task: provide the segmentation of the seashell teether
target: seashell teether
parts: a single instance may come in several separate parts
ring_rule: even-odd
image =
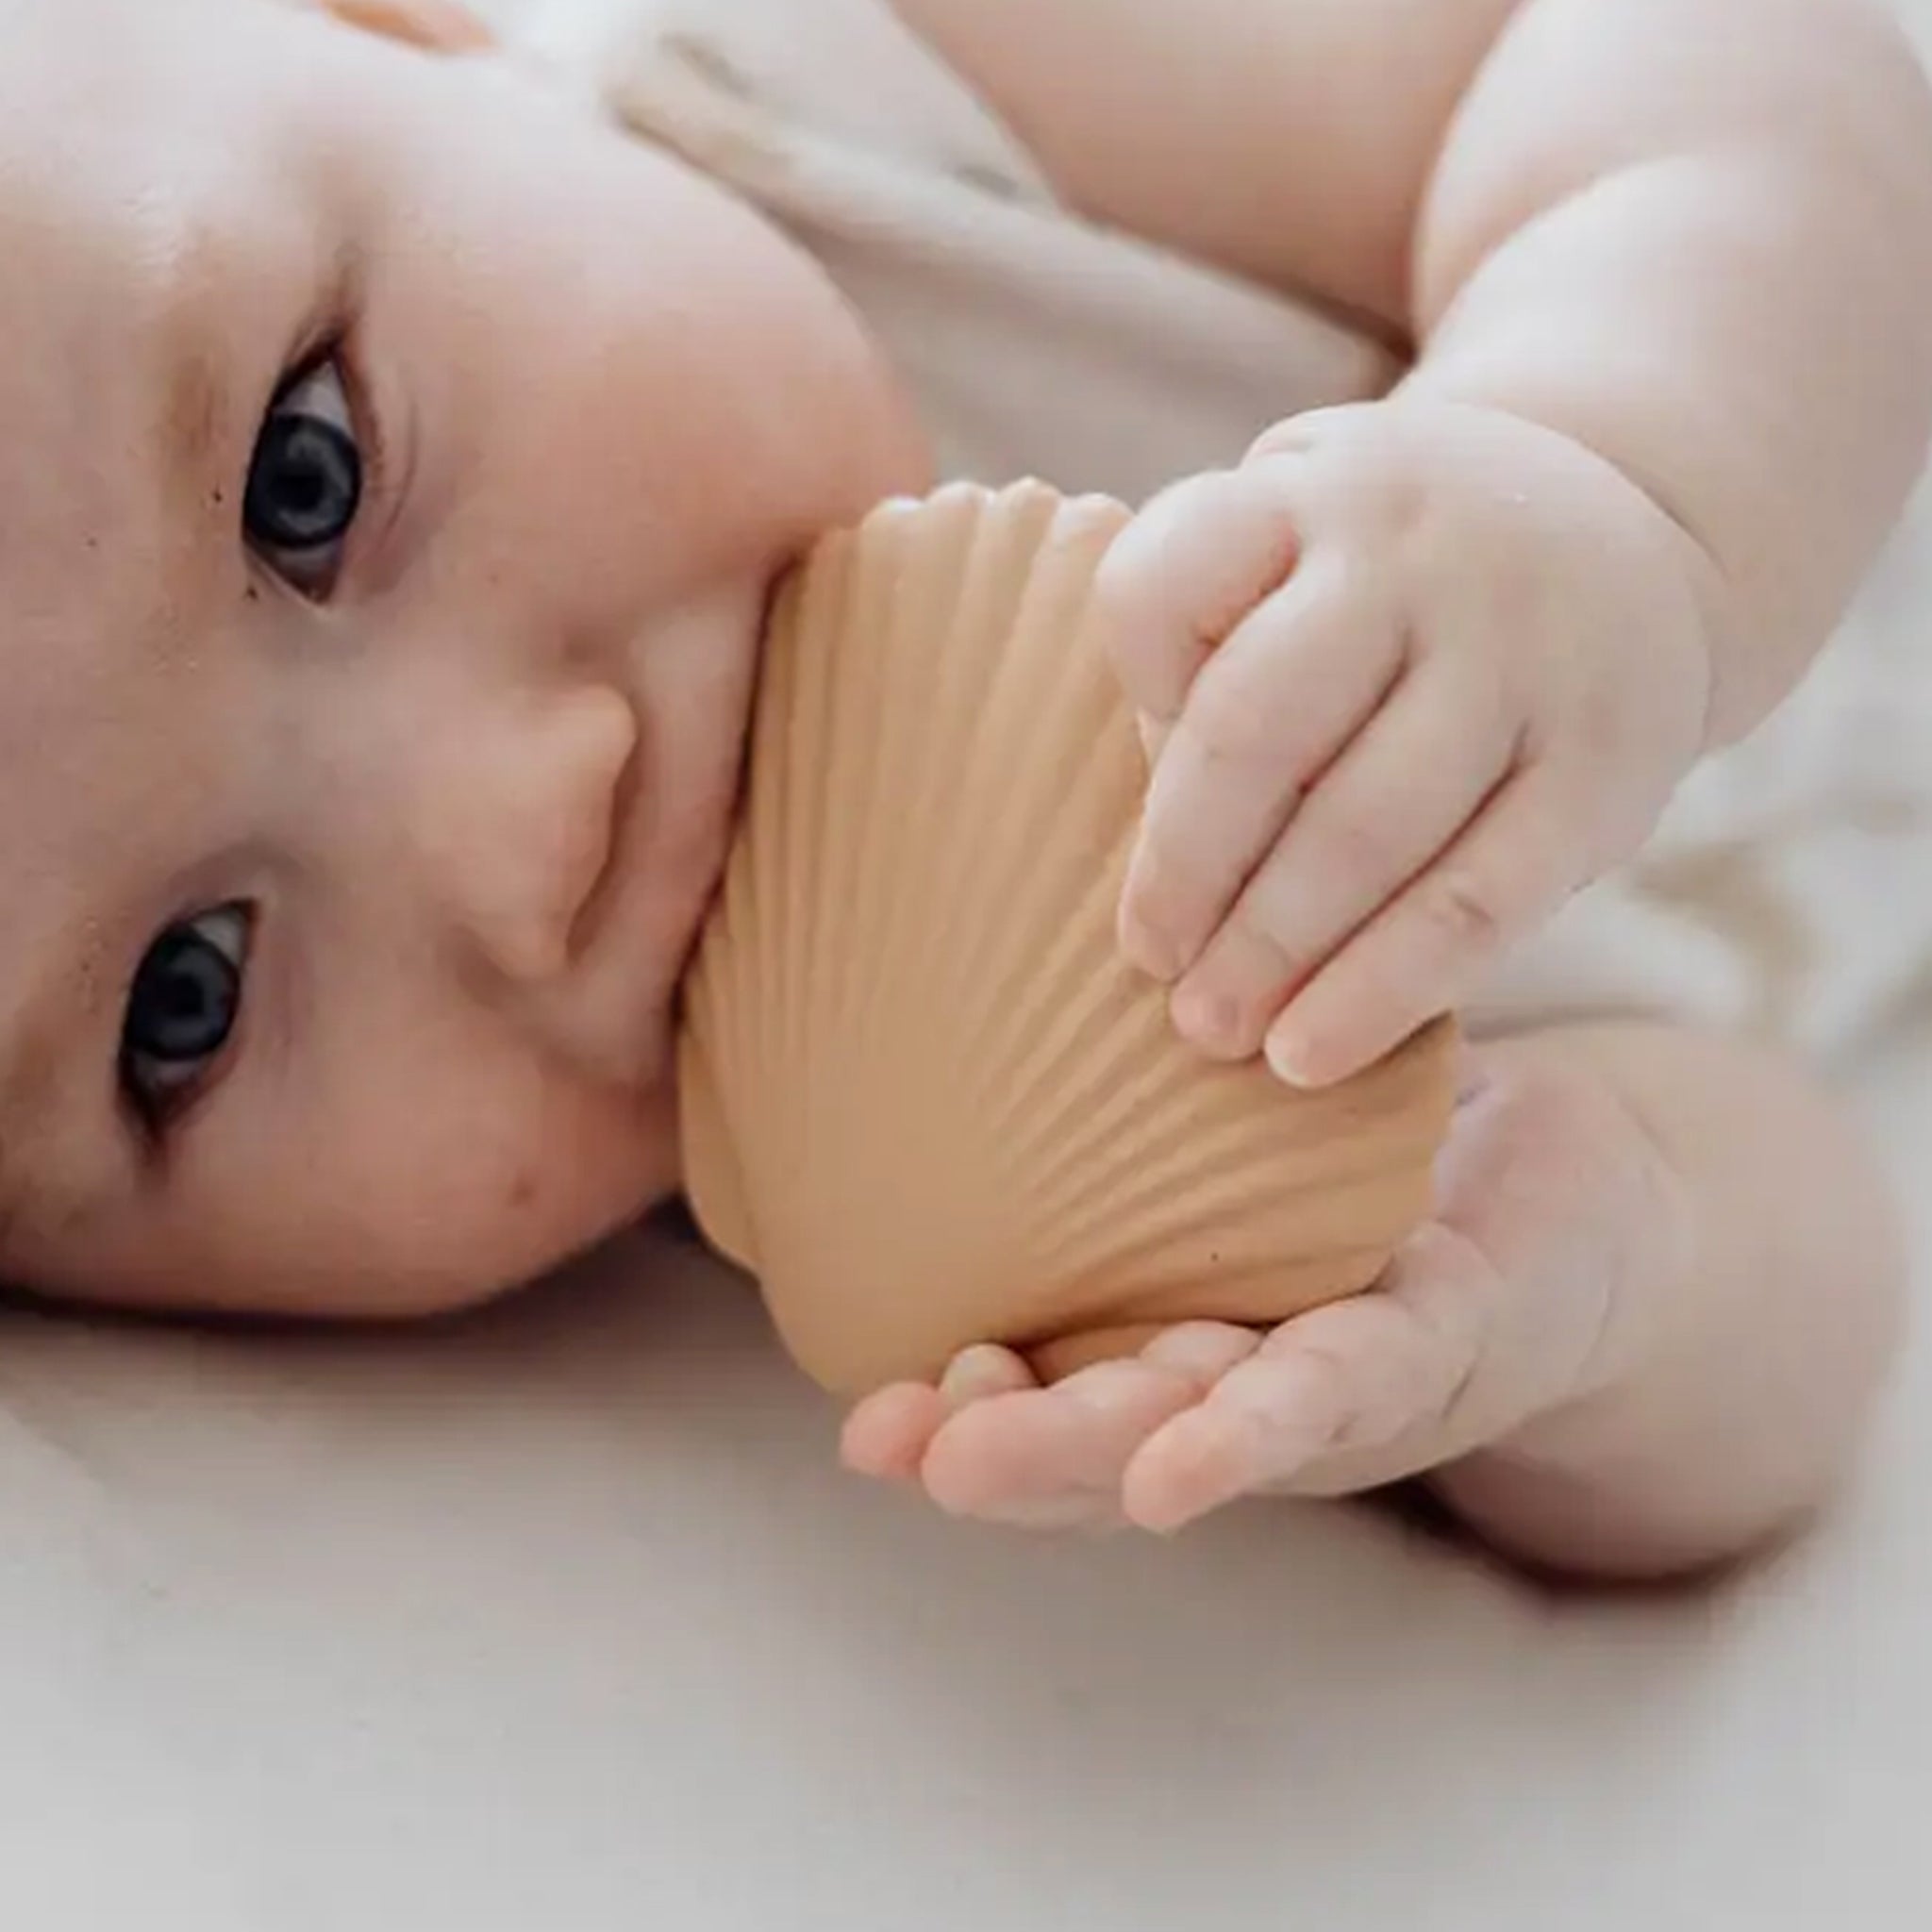
[[[1261,1065],[1212,1065],[1175,1036],[1162,991],[1120,962],[1114,914],[1144,791],[1146,768],[1134,719],[1084,621],[1096,568],[1127,511],[1029,483],[994,494],[964,486],[881,508],[855,530],[826,539],[778,593],[753,724],[743,813],[720,895],[687,980],[680,1067],[687,1184],[700,1226],[721,1250],[757,1276],[787,1347],[808,1374],[841,1395],[939,1373],[958,1348],[992,1340],[1024,1349],[1047,1376],[1135,1347],[1158,1327],[1199,1317],[1267,1324],[1368,1287],[1429,1208],[1431,1168],[1452,1109],[1454,1025],[1441,1022],[1351,1084],[1312,1095],[1285,1090]]]

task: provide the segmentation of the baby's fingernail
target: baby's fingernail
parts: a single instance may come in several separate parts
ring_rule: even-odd
[[[1275,1077],[1291,1087],[1311,1091],[1324,1084],[1321,1054],[1297,1035],[1277,1035],[1270,1037],[1265,1049],[1268,1063]]]
[[[1307,1091],[1321,1091],[1338,1086],[1359,1074],[1370,1061],[1341,1035],[1326,1034],[1305,1025],[1281,1024],[1271,1031],[1263,1049],[1272,1071],[1285,1084]]]
[[[950,1364],[940,1385],[940,1393],[950,1406],[959,1407],[1007,1391],[1018,1385],[1012,1358],[1003,1350],[990,1345],[967,1350]]]
[[[1171,993],[1169,1000],[1169,1014],[1174,1026],[1185,1038],[1197,1039],[1213,1025],[1216,1016],[1212,997],[1194,986],[1183,985]]]
[[[1173,982],[1184,969],[1185,962],[1173,940],[1140,915],[1130,912],[1121,921],[1121,947],[1129,964],[1150,978],[1162,983]]]
[[[1242,1044],[1242,1012],[1237,1001],[1196,986],[1184,986],[1176,991],[1171,1003],[1171,1013],[1174,1025],[1184,1038],[1209,1052],[1233,1053]]]

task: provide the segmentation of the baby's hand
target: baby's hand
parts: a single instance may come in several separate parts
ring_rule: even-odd
[[[844,1461],[860,1474],[909,1483],[948,1513],[1018,1527],[1173,1530],[1239,1497],[1262,1491],[1324,1497],[1372,1489],[1459,1460],[1587,1396],[1619,1373],[1655,1299],[1681,1279],[1690,1224],[1681,1183],[1629,1110],[1588,1073],[1517,1052],[1459,1110],[1443,1166],[1440,1214],[1401,1254],[1378,1290],[1292,1320],[1270,1334],[1200,1323],[1172,1329],[1131,1359],[1102,1363],[1043,1389],[1018,1355],[985,1347],[962,1355],[939,1387],[898,1386],[858,1406],[845,1429]]]
[[[1618,470],[1557,433],[1495,412],[1399,399],[1298,418],[1267,436],[1240,469],[1185,482],[1146,508],[1108,556],[1095,608],[1154,759],[1144,824],[1121,906],[1122,945],[1134,965],[1174,987],[1174,1016],[1183,1035],[1214,1056],[1244,1060],[1265,1047],[1278,1074],[1299,1085],[1325,1085],[1355,1074],[1458,999],[1493,957],[1642,841],[1704,745],[1712,669],[1697,579],[1710,566],[1688,534]]]

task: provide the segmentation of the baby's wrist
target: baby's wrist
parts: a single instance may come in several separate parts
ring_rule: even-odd
[[[1698,654],[1704,703],[1694,737],[1700,755],[1718,749],[1757,722],[1757,678],[1744,647],[1751,635],[1724,562],[1697,528],[1645,480],[1579,436],[1504,402],[1436,392],[1422,370],[1384,399],[1312,411],[1282,422],[1255,443],[1249,460],[1316,454],[1346,440],[1381,445],[1375,464],[1406,471],[1408,482],[1391,496],[1415,505],[1436,491],[1495,506],[1498,513],[1482,521],[1502,545],[1528,535],[1543,542],[1587,527],[1601,533],[1598,541],[1575,548],[1570,566],[1581,579],[1593,573],[1618,605],[1644,605],[1648,629],[1682,637]]]

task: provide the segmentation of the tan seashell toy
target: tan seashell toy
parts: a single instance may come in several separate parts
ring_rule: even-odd
[[[1431,1169],[1453,1107],[1453,1025],[1441,1022],[1352,1084],[1316,1095],[1287,1091],[1260,1065],[1211,1065],[1174,1035],[1162,992],[1118,958],[1114,916],[1146,783],[1134,718],[1083,622],[1098,563],[1128,512],[1028,483],[994,495],[964,486],[881,508],[856,530],[826,539],[780,591],[771,624],[739,837],[687,984],[680,1068],[687,1184],[700,1225],[717,1247],[758,1277],[787,1347],[812,1378],[845,1396],[939,1373],[958,1348],[991,1340],[1023,1348],[1046,1376],[1136,1347],[1158,1327],[1198,1317],[1267,1324],[1368,1287],[1429,1208]]]

